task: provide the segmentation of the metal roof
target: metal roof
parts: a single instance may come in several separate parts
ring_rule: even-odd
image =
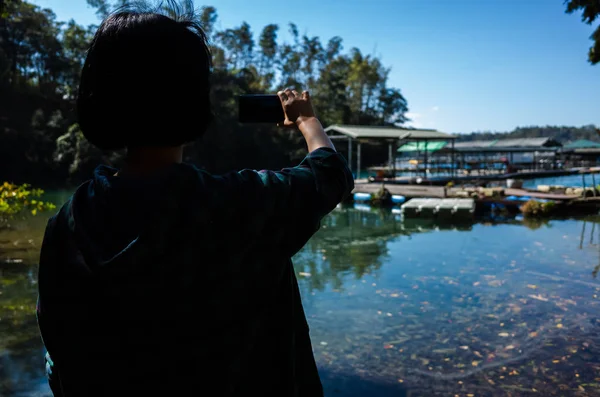
[[[455,150],[461,152],[516,152],[539,151],[552,151],[561,146],[560,142],[548,137],[542,138],[529,138],[513,139],[491,140],[456,142],[454,146]],[[444,150],[451,149],[448,145]]]
[[[529,138],[511,139],[507,139],[499,140],[492,146],[497,147],[551,147],[562,146],[560,143],[553,139],[548,137],[544,137],[540,138]]]
[[[344,135],[356,139],[394,139],[417,140],[446,140],[457,139],[452,135],[434,130],[425,130],[394,127],[372,126],[342,125],[331,125],[324,130],[328,133],[335,133]]]
[[[588,140],[577,140],[564,145],[565,150],[566,149],[581,149],[596,148],[600,148],[600,143]]]
[[[456,142],[453,146],[457,149],[464,148],[485,148],[493,146],[499,140],[479,140],[477,141]]]
[[[455,152],[468,153],[498,153],[521,152],[556,152],[559,147],[544,147],[546,146],[538,147],[499,147],[495,146],[485,147],[469,147],[455,147]],[[451,151],[452,149],[450,145],[448,145],[441,151]]]
[[[401,146],[397,151],[400,152],[421,152],[426,150],[428,152],[433,152],[439,150],[443,148],[447,145],[447,141],[414,141],[412,142],[408,142]]]
[[[418,129],[413,130],[407,129],[407,134],[401,138],[403,139],[424,140],[440,140],[444,139],[449,140],[454,140],[458,137],[446,133],[435,130],[416,130]]]

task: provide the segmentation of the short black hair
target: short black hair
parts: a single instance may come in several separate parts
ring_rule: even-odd
[[[154,8],[143,1],[122,7],[103,20],[92,41],[82,70],[77,102],[77,112],[78,122],[85,137],[93,144],[103,150],[137,147],[177,146],[193,141],[203,135],[212,119],[210,96],[211,55],[206,35],[197,20],[191,1],[181,3],[166,0]]]

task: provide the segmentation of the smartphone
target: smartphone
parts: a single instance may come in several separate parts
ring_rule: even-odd
[[[256,95],[243,95],[238,97],[239,111],[239,121],[242,123],[270,123],[274,124],[282,122],[285,118],[280,99],[277,95],[260,94]]]

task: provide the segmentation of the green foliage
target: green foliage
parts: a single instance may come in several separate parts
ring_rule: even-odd
[[[71,125],[66,133],[57,138],[56,143],[56,148],[54,154],[54,161],[68,170],[68,175],[71,180],[80,180],[84,179],[92,174],[95,167],[100,163],[116,166],[122,161],[124,154],[122,151],[112,152],[104,152],[89,143],[85,138],[78,125],[78,124]]]
[[[14,185],[5,181],[0,187],[0,220],[7,219],[22,213],[29,212],[34,215],[43,211],[53,210],[57,207],[52,203],[39,200],[43,195],[44,191],[40,189],[32,189],[30,185],[26,184],[20,185]]]
[[[542,202],[534,200],[530,200],[521,206],[521,210],[525,217],[533,217],[531,218],[540,217],[545,217],[550,215],[555,209],[556,204],[551,201],[546,202]]]
[[[391,193],[382,185],[380,189],[372,195],[372,204],[376,206],[383,206],[391,204]]]
[[[109,14],[110,10],[110,4],[105,0],[87,0],[88,5],[91,7],[96,9],[96,14],[99,18],[103,18],[107,16]]]
[[[278,35],[283,26],[269,24],[257,32],[256,41],[251,26],[243,21],[237,26],[219,30],[217,10],[213,7],[204,7],[199,14],[199,18],[209,37],[214,60],[213,89],[213,107],[217,118],[202,141],[193,143],[186,148],[185,159],[213,172],[222,172],[244,168],[279,168],[299,159],[307,152],[301,134],[262,125],[241,125],[236,121],[237,109],[236,96],[243,94],[273,92],[288,86],[310,89],[318,115],[324,124],[354,124],[391,125],[406,121],[407,102],[398,89],[388,85],[389,70],[377,57],[362,54],[357,48],[344,53],[341,37],[334,37],[324,42],[318,37],[299,33],[304,30],[293,24],[284,27],[292,34],[290,41],[279,40]],[[0,117],[0,180],[26,181],[38,185],[62,185],[67,179],[75,185],[90,177],[94,166],[100,163],[119,164],[123,153],[109,154],[103,153],[88,144],[76,125],[75,98],[80,72],[95,26],[83,27],[74,21],[58,22],[51,11],[20,0],[8,0],[5,7],[4,29],[0,29]],[[125,2],[119,0],[86,0],[101,18]],[[173,12],[176,2],[163,1],[163,9],[168,14]],[[181,2],[180,11],[190,12],[190,2]],[[365,149],[364,164],[369,161],[370,151]]]
[[[83,59],[85,44],[76,42],[86,39],[81,33],[82,28],[71,22],[65,27],[63,23],[57,22],[52,11],[20,0],[5,1],[4,17],[0,22],[0,90],[0,173],[0,180],[29,181],[36,184],[50,180],[57,169],[52,158],[56,138],[62,134],[73,121],[74,116],[70,110],[74,107],[72,90],[76,87],[80,67],[78,63]]]
[[[582,21],[587,24],[591,25],[596,20],[600,14],[600,0],[565,0],[567,14],[582,10]],[[591,38],[594,42],[588,53],[588,58],[591,64],[596,64],[600,62],[600,27],[599,25],[592,34]]]

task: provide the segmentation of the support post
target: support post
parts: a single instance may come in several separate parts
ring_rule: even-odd
[[[392,142],[393,156],[392,162],[393,160],[392,166],[393,174],[393,179],[397,178],[396,177],[396,161],[397,157],[396,144],[396,140],[395,140]]]
[[[427,143],[429,141],[425,140],[425,143],[424,148],[425,146],[424,153],[424,179],[427,179],[427,174],[428,164],[429,158],[428,160]]]
[[[451,141],[451,162],[452,160],[451,169],[451,175],[454,180],[455,177],[455,168],[456,164],[455,151],[455,141],[453,138]]]
[[[351,172],[352,172],[352,162],[353,164],[352,155],[352,138],[348,136],[348,165]]]
[[[483,163],[484,167],[483,170],[483,174],[485,175],[487,174],[488,162],[488,153],[486,152],[484,152]],[[477,174],[481,174],[481,163],[479,166],[479,173]]]
[[[388,165],[391,169],[392,165],[392,160],[393,162],[392,155],[392,143],[391,140],[388,144]]]
[[[361,145],[362,145],[360,141],[358,141],[357,150],[357,168],[356,179],[360,179],[361,163]]]
[[[420,171],[419,168],[421,163],[420,158],[421,157],[419,141],[416,141],[417,153],[417,160],[416,167],[415,176],[419,176],[420,175]]]

